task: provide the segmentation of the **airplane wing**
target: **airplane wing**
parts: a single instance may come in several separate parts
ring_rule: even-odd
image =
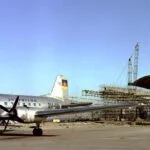
[[[59,115],[71,114],[76,113],[86,112],[99,110],[103,109],[118,108],[125,108],[135,106],[135,104],[120,104],[116,105],[111,105],[95,106],[89,106],[75,107],[66,109],[62,109],[46,110],[38,111],[35,113],[35,117],[43,117],[50,116],[48,117]]]

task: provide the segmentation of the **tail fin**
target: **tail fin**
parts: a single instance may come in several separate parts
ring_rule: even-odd
[[[57,76],[53,87],[52,89],[51,96],[52,97],[59,99],[63,101],[67,100],[68,98],[68,81],[66,77],[62,75],[58,75],[60,76]]]

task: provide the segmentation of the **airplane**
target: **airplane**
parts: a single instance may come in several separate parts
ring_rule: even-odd
[[[0,115],[0,120],[6,122],[4,129],[2,132],[2,135],[6,130],[10,120],[12,121],[16,121],[22,123],[35,123],[36,125],[33,130],[33,135],[36,136],[42,136],[43,132],[40,126],[41,123],[47,121],[47,118],[50,117],[60,115],[72,114],[77,113],[93,111],[102,109],[111,108],[122,108],[134,106],[134,104],[128,104],[108,105],[99,106],[97,105],[95,106],[88,103],[74,103],[72,104],[65,101],[68,101],[67,95],[68,97],[68,81],[63,77],[65,76],[58,76],[55,82],[52,90],[51,95],[45,96],[29,96],[19,95],[21,96],[5,94],[0,94],[0,110],[2,111]]]
[[[31,108],[42,108],[49,109],[64,108],[80,106],[85,106],[90,105],[93,103],[91,102],[74,102],[69,99],[68,90],[68,81],[66,77],[62,75],[58,75],[54,83],[51,93],[49,94],[44,95],[40,96],[34,96],[20,95],[19,98],[19,102],[17,106],[20,107],[22,106],[23,107],[25,106]],[[0,94],[0,105],[4,105],[5,107],[10,108],[12,107],[15,100],[17,96],[18,95],[6,94]]]

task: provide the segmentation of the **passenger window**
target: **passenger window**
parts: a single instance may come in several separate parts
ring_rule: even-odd
[[[40,102],[39,105],[40,106],[41,106]]]
[[[36,105],[36,103],[32,103],[34,104],[35,107]]]
[[[7,105],[7,102],[4,102],[4,105]]]
[[[29,106],[31,106],[31,103],[28,103]]]

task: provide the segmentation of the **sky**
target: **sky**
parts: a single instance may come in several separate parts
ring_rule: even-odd
[[[101,85],[116,85],[123,86],[127,85],[128,59],[134,52],[134,47],[138,41],[140,45],[138,78],[150,73],[149,65],[150,49],[150,0],[112,0],[114,1],[108,0],[27,0],[23,1],[19,0],[0,0],[0,86],[0,93],[4,93],[30,95],[41,95],[46,93],[50,93],[56,76],[60,74],[65,75],[69,81],[69,94],[72,96],[77,96],[81,95],[81,90],[87,89],[94,90],[98,90]]]

